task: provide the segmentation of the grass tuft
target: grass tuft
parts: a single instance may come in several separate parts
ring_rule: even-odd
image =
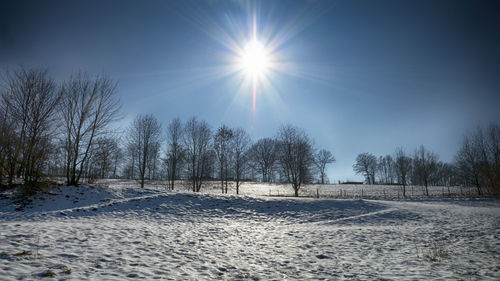
[[[54,277],[58,275],[53,271],[51,270],[47,270],[45,271],[41,274],[43,278],[44,277]]]
[[[24,256],[27,256],[32,255],[32,252],[28,251],[21,251],[23,252],[19,252],[12,255],[18,257]]]

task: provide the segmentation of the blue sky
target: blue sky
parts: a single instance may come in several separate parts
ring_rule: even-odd
[[[255,139],[275,134],[281,123],[292,123],[305,129],[315,141],[316,147],[330,149],[338,160],[329,170],[330,181],[361,179],[352,172],[352,165],[357,154],[367,152],[382,155],[393,153],[396,147],[402,146],[409,152],[421,144],[438,153],[443,161],[451,161],[464,134],[477,126],[500,120],[500,36],[499,3],[493,1],[235,1],[3,1],[0,7],[0,65],[5,69],[20,66],[48,67],[56,79],[63,79],[79,69],[95,74],[105,73],[118,81],[118,93],[123,104],[124,119],[120,122],[124,127],[138,114],[152,113],[165,124],[177,116],[184,120],[194,116],[205,120],[215,128],[221,124],[246,128]],[[272,56],[280,64],[280,68],[273,70],[257,88],[256,107],[252,110],[252,86],[248,83],[241,84],[244,75],[233,70],[236,46],[243,47],[251,37],[254,17],[260,42],[275,46]]]

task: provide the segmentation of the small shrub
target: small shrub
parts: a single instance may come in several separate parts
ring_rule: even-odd
[[[70,275],[72,272],[72,270],[68,267],[65,265],[64,265],[60,267],[62,275],[63,274],[65,274]]]
[[[18,257],[31,255],[33,254],[29,251],[21,251],[23,252],[19,252],[12,255]]]
[[[1,252],[0,253],[0,259],[4,259],[9,257],[9,254],[7,252],[3,251]]]
[[[435,262],[448,258],[450,254],[446,247],[445,247],[444,243],[433,242],[433,243],[429,245],[427,249],[424,251],[423,256],[426,259],[432,262]]]
[[[445,246],[444,242],[437,242],[435,241],[430,243],[426,243],[426,245],[424,245],[424,249],[419,248],[418,244],[415,240],[415,246],[416,250],[417,258],[422,258],[429,261],[434,262],[435,262],[448,258],[450,255],[450,253],[446,246]]]
[[[58,275],[53,271],[51,270],[47,270],[45,271],[41,274],[43,278],[44,277],[54,277]]]

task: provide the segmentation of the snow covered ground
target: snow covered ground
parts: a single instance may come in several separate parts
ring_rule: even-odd
[[[299,194],[303,197],[314,197],[327,198],[350,199],[403,199],[402,187],[397,185],[364,185],[342,184],[314,184],[312,185],[303,185],[300,190]],[[456,186],[452,187],[434,186],[428,186],[429,198],[425,193],[425,188],[421,186],[406,186],[406,197],[413,199],[422,199],[450,197],[472,197],[477,196],[477,191],[475,187],[467,188]],[[291,197],[295,194],[290,184],[270,183],[242,182],[239,190],[241,195],[257,196]],[[106,186],[122,187],[137,187],[137,182],[126,180],[111,180],[101,180],[99,183]],[[211,194],[221,194],[221,189],[220,182],[215,181],[213,182],[205,182],[200,193]],[[175,190],[180,191],[190,191],[190,182],[178,181],[176,183]],[[149,188],[158,189],[165,189],[167,185],[165,181],[149,182]],[[236,194],[234,182],[229,182],[228,194]]]
[[[178,191],[168,192],[160,185],[152,185],[145,189],[137,188],[135,182],[107,181],[104,187],[71,187],[53,188],[49,194],[39,195],[32,204],[19,211],[7,192],[0,201],[0,280],[30,280],[35,279],[74,280],[122,280],[126,279],[207,280],[221,279],[234,280],[342,280],[433,279],[500,280],[500,201],[491,199],[443,198],[408,200],[393,200],[286,198],[265,196],[281,190],[280,196],[292,192],[290,187],[277,185],[267,186],[247,183],[242,189],[243,196],[218,195],[217,185],[200,194]],[[317,192],[312,185],[311,192]]]

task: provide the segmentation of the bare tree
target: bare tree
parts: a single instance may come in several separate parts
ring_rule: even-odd
[[[45,165],[48,160],[48,156],[52,147],[51,138],[54,129],[55,117],[55,109],[60,101],[61,93],[57,91],[55,83],[48,75],[47,70],[21,69],[11,75],[7,74],[7,87],[2,93],[2,101],[1,103],[3,119],[2,129],[14,130],[15,138],[15,143],[7,141],[7,145],[3,150],[10,153],[8,175],[9,173],[9,183],[12,184],[15,174],[23,174],[24,184],[34,184],[39,180]],[[6,132],[3,134],[10,134]]]
[[[228,175],[230,164],[232,150],[231,149],[231,144],[234,136],[233,131],[228,127],[224,125],[220,126],[215,133],[213,143],[214,149],[217,159],[220,173],[219,174],[221,182],[222,193],[228,193]],[[223,187],[225,182],[225,188]]]
[[[485,130],[479,127],[474,133],[465,136],[462,145],[459,150],[455,159],[457,168],[464,185],[475,185],[480,196],[484,187],[487,193],[494,196],[500,196],[500,126],[494,122]]]
[[[403,148],[398,148],[396,151],[395,155],[394,166],[394,170],[398,179],[398,181],[402,186],[403,192],[403,196],[406,196],[406,187],[409,175],[411,173],[412,167],[412,159],[408,156],[404,152]]]
[[[277,154],[278,148],[276,140],[269,138],[264,138],[259,140],[251,147],[249,152],[251,160],[251,165],[260,173],[262,178],[262,182],[271,182],[275,165],[278,158]]]
[[[147,115],[143,116],[137,116],[134,120],[129,129],[128,136],[128,142],[132,152],[135,154],[135,161],[139,175],[140,184],[143,189],[146,176],[152,177],[151,172],[153,172],[155,167],[153,163],[155,163],[155,159],[157,159],[161,140],[161,126],[155,117],[151,115]]]
[[[486,180],[486,184],[489,194],[495,196],[500,196],[500,127],[497,123],[493,123],[488,127],[486,136],[482,146],[481,147],[482,162],[481,169],[481,173]]]
[[[368,184],[375,184],[375,174],[377,166],[377,162],[376,158],[373,154],[367,153],[363,153],[358,155],[356,159],[356,163],[352,166],[357,175],[358,174],[363,174]]]
[[[326,175],[325,170],[327,165],[335,162],[336,160],[335,158],[330,151],[323,149],[321,149],[315,156],[315,163],[317,167],[320,174],[321,182],[321,184],[324,184]]]
[[[184,132],[184,143],[186,150],[187,167],[192,183],[192,188],[193,192],[199,192],[202,186],[203,179],[208,175],[211,157],[211,142],[210,144],[211,136],[211,131],[207,123],[203,121],[199,121],[194,117],[186,122]]]
[[[116,179],[119,175],[119,169],[123,169],[123,161],[125,160],[123,148],[120,146],[120,142],[119,139],[115,139],[117,142],[118,146],[113,148],[113,151],[111,156],[112,158],[112,172],[111,177]]]
[[[243,174],[247,167],[248,161],[248,152],[250,145],[251,141],[250,137],[246,131],[241,128],[237,128],[239,129],[234,130],[232,148],[234,161],[233,161],[235,180],[236,190],[236,194],[240,194],[239,193],[240,182]]]
[[[385,155],[387,156],[380,156],[377,165],[377,170],[379,174],[380,182],[387,184],[392,184],[394,180],[393,178],[394,172],[394,161],[390,155]]]
[[[424,185],[425,189],[426,196],[429,196],[428,188],[429,184],[438,174],[438,155],[434,153],[429,151],[422,145],[416,149],[413,161],[414,175],[414,181],[420,184],[420,185]]]
[[[90,162],[90,165],[94,171],[93,175],[94,174],[100,178],[106,178],[116,176],[116,171],[119,159],[121,156],[121,150],[118,143],[117,139],[113,137],[102,137],[95,140],[95,144],[93,150],[93,156]]]
[[[311,141],[304,131],[292,125],[282,125],[278,132],[279,150],[279,160],[283,172],[288,183],[292,184],[295,197],[297,197],[302,184],[311,180],[312,176],[312,168],[314,164],[314,153]]]
[[[167,146],[168,144],[167,153],[167,159],[166,157],[168,173],[169,188],[172,190],[174,189],[175,181],[178,175],[179,167],[184,155],[184,148],[182,144],[183,132],[182,124],[180,118],[174,118],[170,123],[167,128]]]
[[[18,137],[15,131],[15,123],[10,113],[10,108],[5,103],[2,98],[2,103],[0,107],[0,178],[2,178],[8,174],[9,176],[10,183],[12,183],[15,172],[17,161],[13,160],[16,149],[18,146]]]
[[[66,156],[66,176],[68,184],[73,185],[78,185],[94,141],[108,132],[110,124],[118,117],[120,106],[115,94],[116,84],[106,77],[100,76],[92,79],[86,74],[81,73],[73,76],[64,83],[62,90],[63,94],[60,111],[63,122],[62,131]]]
[[[480,172],[480,153],[479,149],[475,146],[471,137],[466,135],[464,138],[461,146],[455,157],[455,162],[458,169],[464,185],[476,186],[479,195],[481,195]]]

